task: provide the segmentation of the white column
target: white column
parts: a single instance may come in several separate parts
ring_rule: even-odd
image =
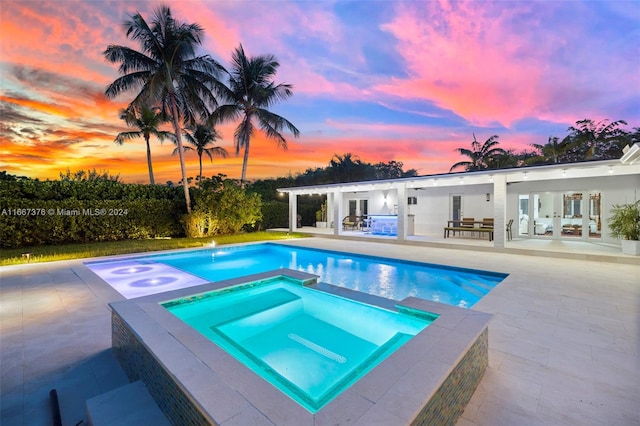
[[[294,192],[289,192],[289,232],[295,232],[297,228],[297,194]]]
[[[335,202],[334,201],[334,195],[332,192],[328,192],[326,196],[327,196],[327,223],[328,221],[327,227],[332,227],[332,223],[333,221],[333,226],[335,226],[335,221],[334,210],[333,210]]]
[[[406,191],[406,183],[402,182],[398,183],[397,194],[398,211],[397,222],[397,239],[402,240],[406,240],[407,234],[407,211],[408,209]]]
[[[501,248],[505,248],[506,232],[507,200],[507,188],[505,176],[501,175],[494,176],[493,177],[493,188],[494,232],[494,247]]]
[[[344,216],[343,211],[344,213],[343,198],[339,188],[335,188],[333,194],[333,200],[334,204],[333,208],[334,218],[334,227],[333,227],[335,235],[342,235],[342,220]]]

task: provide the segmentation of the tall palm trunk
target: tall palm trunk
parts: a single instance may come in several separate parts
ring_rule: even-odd
[[[202,152],[199,152],[199,182],[202,183]]]
[[[172,120],[177,143],[182,179],[185,196],[186,203],[187,213],[191,213],[191,206],[190,197],[187,179],[185,161],[184,163],[183,146],[181,136],[181,131],[180,126],[178,120],[179,118],[177,104],[174,92],[169,93],[170,100],[173,116],[173,120]]]
[[[245,143],[245,147],[243,159],[243,164],[242,168],[241,181],[242,186],[244,186],[245,182],[247,167],[248,160],[249,156],[249,140],[248,137]]]
[[[145,133],[144,138],[146,143],[147,151],[147,157],[149,176],[150,180],[150,184],[153,185],[155,184],[153,172],[152,168],[151,153],[149,139],[149,135]]]

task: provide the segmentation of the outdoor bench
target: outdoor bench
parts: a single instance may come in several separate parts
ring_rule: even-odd
[[[489,237],[489,241],[493,241],[493,228],[458,227],[454,226],[448,226],[444,228],[444,238],[448,238],[452,230],[454,234],[458,231],[462,232],[465,231],[475,232],[482,233],[488,233]]]

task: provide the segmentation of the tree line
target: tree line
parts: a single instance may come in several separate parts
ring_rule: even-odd
[[[564,163],[572,163],[586,161],[616,159],[621,157],[625,146],[640,142],[640,128],[636,127],[631,132],[620,127],[628,123],[623,120],[612,121],[604,120],[596,122],[590,119],[585,119],[576,122],[575,126],[569,126],[568,135],[561,139],[555,136],[550,136],[545,144],[531,144],[529,148],[519,151],[499,147],[498,135],[493,135],[482,143],[478,142],[474,133],[470,148],[461,147],[454,150],[467,158],[452,165],[450,171],[461,169],[468,171]]]

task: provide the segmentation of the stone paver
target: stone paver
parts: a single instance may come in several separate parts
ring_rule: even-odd
[[[441,248],[382,244],[371,242],[315,238],[292,241],[288,244],[355,252],[510,273],[509,277],[473,308],[495,315],[489,327],[490,360],[487,372],[457,425],[640,425],[640,259],[635,265]],[[49,390],[57,388],[60,396],[65,424],[74,424],[87,417],[80,402],[124,384],[127,380],[110,353],[110,313],[107,303],[123,298],[78,261],[0,268],[0,309],[1,425],[51,425]],[[241,422],[239,417],[228,424]],[[394,417],[387,413],[390,422]]]

